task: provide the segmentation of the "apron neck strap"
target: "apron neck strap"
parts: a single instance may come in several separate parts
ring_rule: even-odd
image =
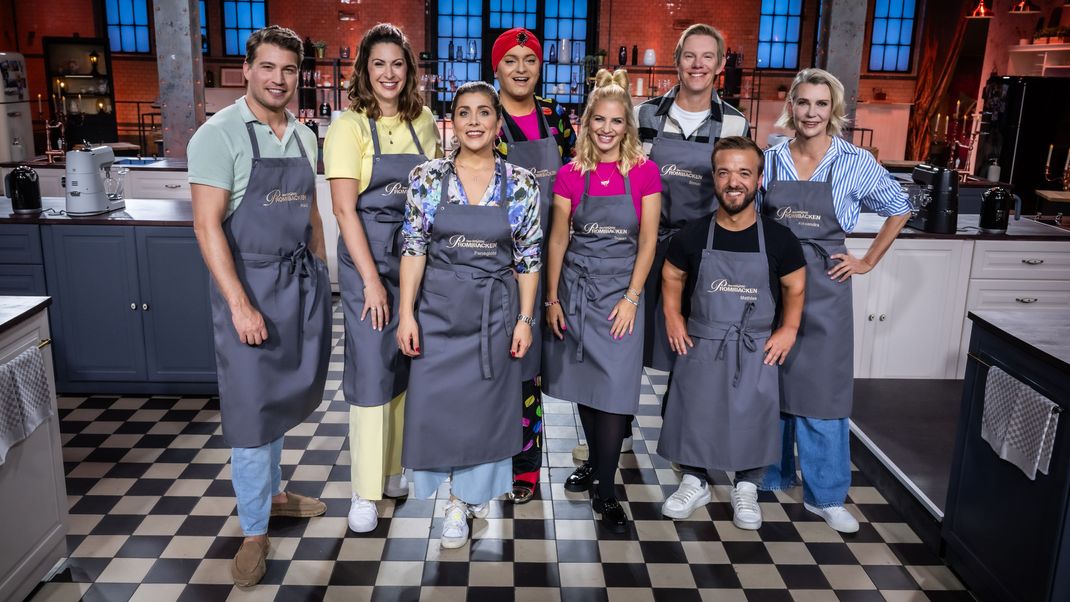
[[[770,153],[769,164],[769,171],[770,175],[769,182],[766,183],[765,187],[768,188],[768,184],[772,182],[777,180],[777,165],[776,152]]]
[[[756,221],[758,241],[758,251],[761,255],[766,253],[766,243],[764,235],[764,228],[761,216],[755,208],[756,216]],[[711,219],[706,241],[705,250],[712,250],[717,224],[716,220],[717,212],[715,211]]]
[[[706,243],[704,248],[707,250],[712,250],[715,232],[717,225],[716,219],[717,215],[716,210],[712,216],[711,215],[709,229],[707,234]]]
[[[255,159],[261,159],[261,154],[254,126],[254,122],[246,122],[246,127],[249,137],[254,160]],[[293,135],[298,147],[301,158],[308,158],[303,144],[297,131],[293,131]]]
[[[500,159],[496,158],[496,167],[495,171],[500,182],[500,187],[499,206],[505,210],[508,216],[507,195],[507,184],[504,161]],[[448,189],[451,178],[456,177],[455,168],[451,165],[448,169],[441,183],[440,190],[439,205],[445,205],[448,201]]]
[[[373,142],[374,155],[377,156],[381,155],[381,148],[376,121],[376,120],[368,117],[370,131]],[[419,154],[423,155],[424,151],[411,121],[405,120],[410,134]]]
[[[537,102],[535,104],[535,112],[539,118],[537,122],[539,129],[541,138],[549,137],[550,133],[550,127]],[[517,142],[512,133],[511,124],[516,123],[516,119],[511,115],[504,113],[506,119],[503,125],[502,131],[507,142],[511,144]],[[519,123],[517,127],[519,130]]]
[[[592,172],[587,172],[584,177],[583,197],[589,196],[590,181]],[[624,192],[625,196],[631,197],[631,188],[630,179],[627,175],[621,174],[624,180],[625,191]],[[619,165],[615,164],[615,168],[620,174]]]
[[[506,213],[506,218],[508,222],[508,211],[507,194],[508,184],[506,176],[505,161],[498,158],[496,158],[496,171],[500,181],[499,200],[499,205]]]

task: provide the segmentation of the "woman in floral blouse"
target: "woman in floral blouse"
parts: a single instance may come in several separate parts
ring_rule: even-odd
[[[402,465],[414,469],[415,496],[427,498],[450,476],[451,495],[442,529],[441,546],[448,548],[462,547],[468,540],[468,517],[485,517],[489,500],[512,489],[512,457],[522,448],[521,406],[514,402],[521,394],[520,360],[531,345],[534,301],[541,262],[537,183],[532,173],[496,157],[493,148],[503,112],[496,91],[486,82],[469,82],[456,91],[452,113],[459,148],[448,158],[429,161],[413,170],[406,205],[401,266],[398,342],[403,354],[412,358],[405,422]]]

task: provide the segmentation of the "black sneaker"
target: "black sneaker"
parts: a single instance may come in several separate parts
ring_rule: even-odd
[[[565,482],[564,487],[567,491],[576,492],[584,492],[589,490],[594,481],[594,469],[589,462],[585,462],[570,475]]]
[[[628,518],[624,510],[618,501],[614,498],[605,499],[597,498],[592,502],[593,509],[597,512],[601,514],[601,523],[608,529],[617,534],[624,534],[627,530]]]

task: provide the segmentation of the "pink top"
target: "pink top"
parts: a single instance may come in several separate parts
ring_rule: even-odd
[[[659,169],[653,161],[647,160],[630,169],[628,176],[637,217],[641,220],[641,203],[642,197],[663,191]],[[614,162],[602,162],[591,173],[589,195],[593,197],[619,195],[624,193],[625,189],[624,179]],[[585,178],[576,164],[569,162],[558,171],[553,190],[554,194],[570,199],[574,213],[583,196]]]
[[[533,141],[541,138],[539,127],[539,122],[537,112],[537,108],[527,115],[521,116],[512,116],[513,119],[524,134],[527,141]]]

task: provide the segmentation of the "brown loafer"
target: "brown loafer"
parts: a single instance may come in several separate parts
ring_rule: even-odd
[[[322,501],[287,491],[285,492],[287,499],[285,503],[271,503],[271,509],[270,516],[296,517],[301,518],[320,516],[326,512],[326,506]]]
[[[266,558],[270,549],[270,544],[267,538],[260,540],[244,540],[232,562],[231,571],[234,584],[241,587],[250,587],[259,583],[266,571]]]

